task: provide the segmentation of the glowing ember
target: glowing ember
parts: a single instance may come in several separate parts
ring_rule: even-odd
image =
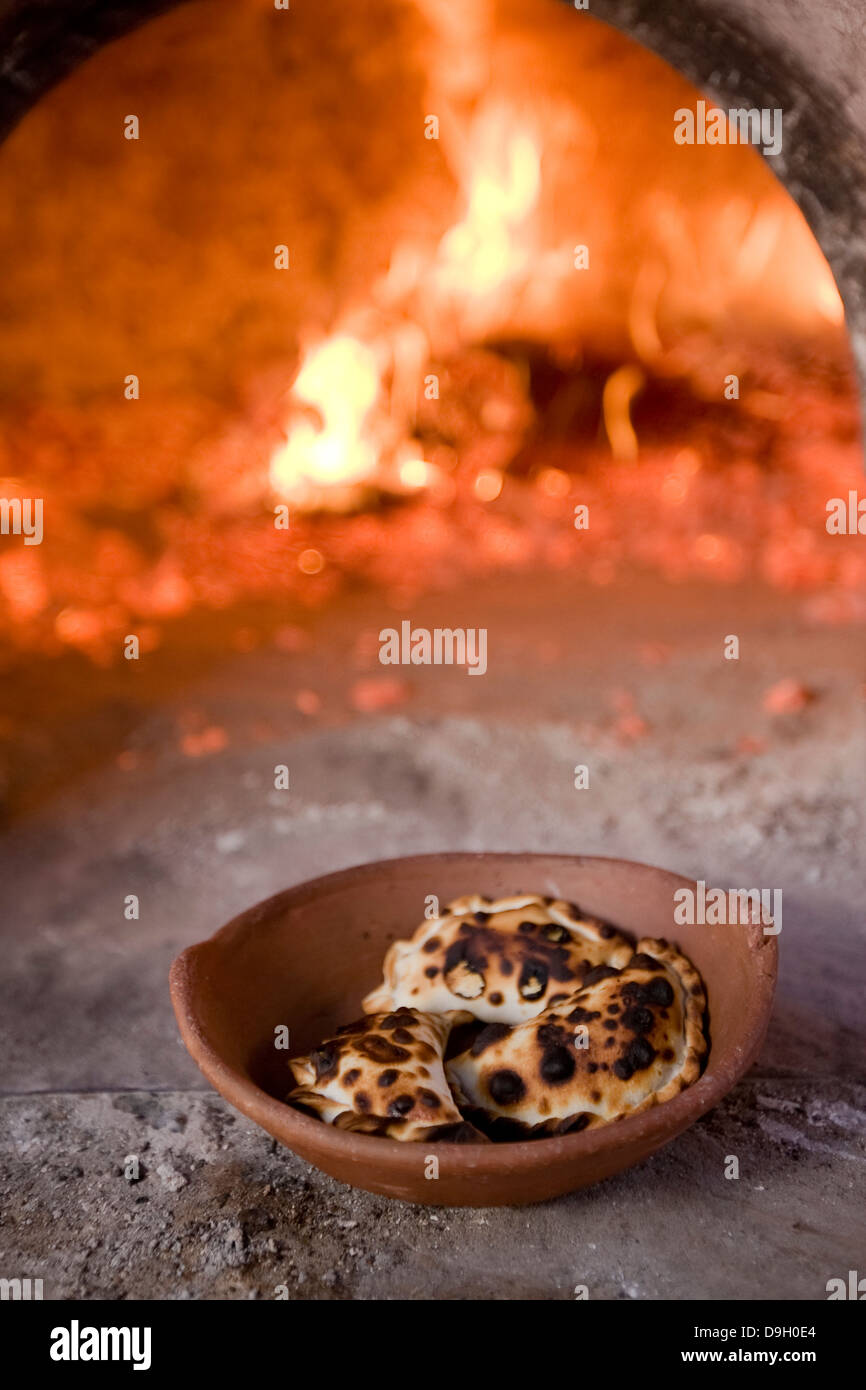
[[[404,486],[411,489],[425,488],[430,482],[435,470],[422,459],[413,458],[404,462],[401,466],[399,472],[400,479]]]
[[[202,757],[223,751],[228,745],[228,735],[225,729],[220,726],[208,726],[200,731],[190,732],[183,735],[180,741],[180,747],[184,756],[192,758]]]
[[[483,501],[493,501],[500,495],[503,485],[503,474],[498,470],[489,469],[480,471],[475,480],[474,489],[479,499]]]
[[[304,574],[313,575],[320,573],[324,567],[325,563],[324,558],[318,550],[310,548],[303,551],[299,557],[298,562],[298,567]]]

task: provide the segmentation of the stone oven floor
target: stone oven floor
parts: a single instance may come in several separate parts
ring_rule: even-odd
[[[88,713],[42,730],[41,766],[57,765],[57,791],[8,819],[0,843],[3,892],[4,1094],[0,1100],[0,1266],[5,1276],[43,1277],[46,1298],[272,1298],[279,1284],[294,1298],[571,1298],[582,1283],[592,1298],[824,1299],[826,1280],[865,1266],[866,1090],[863,1080],[863,628],[818,621],[832,610],[760,588],[673,587],[638,578],[591,590],[568,574],[492,579],[397,611],[373,593],[341,598],[303,622],[310,639],[293,655],[272,644],[206,662],[158,700],[134,694],[121,718],[96,675]],[[534,1208],[455,1210],[406,1206],[339,1186],[275,1144],[209,1090],[178,1040],[165,980],[172,957],[243,907],[294,882],[363,860],[451,848],[603,853],[643,860],[724,885],[782,887],[781,985],[761,1062],[716,1110],[644,1165],[593,1188]],[[378,667],[375,634],[405,616],[418,625],[487,626],[491,666],[483,680],[452,670]],[[102,722],[98,760],[64,780],[64,752]],[[765,693],[785,678],[801,684],[812,697],[786,714],[764,708]],[[291,791],[273,791],[273,766],[290,765]],[[740,635],[740,662],[721,659],[726,634]],[[573,790],[573,766],[591,766],[591,790]],[[141,897],[140,921],[123,920],[126,894]],[[123,1178],[126,1156],[140,1156],[140,1181]],[[739,1157],[740,1180],[724,1179],[726,1155]]]

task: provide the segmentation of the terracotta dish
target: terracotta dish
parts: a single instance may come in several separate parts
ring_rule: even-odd
[[[481,1206],[538,1202],[598,1181],[644,1159],[717,1104],[756,1059],[768,1025],[777,973],[777,942],[759,925],[679,925],[674,922],[674,892],[691,881],[659,869],[615,859],[538,854],[444,853],[366,864],[299,885],[243,912],[208,940],[185,950],[171,966],[171,994],[184,1043],[206,1077],[230,1103],[303,1158],[339,1180],[384,1195],[427,1204]],[[493,898],[520,892],[536,892],[566,899],[636,937],[650,936],[675,942],[700,971],[708,993],[710,1053],[701,1079],[672,1099],[623,1120],[564,1136],[495,1144],[406,1143],[338,1129],[283,1103],[291,1081],[286,1063],[361,1014],[361,999],[380,981],[383,956],[393,939],[406,936],[423,915],[425,898],[434,893],[442,904],[471,891]],[[290,1050],[275,1049],[275,1030],[282,1025],[290,1029]]]

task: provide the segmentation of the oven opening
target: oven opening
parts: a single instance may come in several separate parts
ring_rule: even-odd
[[[674,582],[759,583],[802,595],[822,621],[844,620],[858,610],[863,555],[827,530],[827,498],[846,498],[861,476],[860,423],[851,351],[835,279],[801,212],[773,172],[785,149],[772,112],[720,115],[704,95],[660,59],[589,15],[547,0],[379,2],[377,25],[334,3],[295,9],[184,4],[103,48],[44,97],[9,136],[0,156],[2,295],[0,494],[13,509],[38,493],[52,519],[52,545],[5,546],[0,554],[1,627],[8,667],[32,672],[8,721],[50,698],[52,663],[65,662],[67,691],[109,690],[133,634],[158,691],[226,649],[302,648],[303,616],[373,586],[398,607],[495,574],[574,573],[600,589],[637,570]],[[182,742],[195,755],[208,733],[193,727]]]

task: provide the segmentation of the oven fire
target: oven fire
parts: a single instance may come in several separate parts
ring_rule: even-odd
[[[100,127],[100,106],[131,80],[119,60],[86,95],[95,125],[78,154],[81,175],[46,201],[20,204],[20,227],[0,227],[0,253],[13,272],[27,264],[28,302],[8,291],[5,364],[21,388],[7,401],[0,481],[8,512],[24,494],[39,496],[45,545],[5,525],[0,538],[0,632],[13,649],[76,650],[101,663],[116,662],[122,636],[140,626],[157,646],[167,624],[186,614],[276,599],[313,607],[360,582],[418,593],[490,570],[578,566],[589,582],[605,586],[628,566],[731,584],[752,575],[777,587],[833,593],[821,612],[851,611],[864,562],[827,534],[826,504],[860,479],[859,418],[841,301],[830,271],[799,212],[752,148],[675,140],[675,114],[695,105],[689,84],[625,41],[556,5],[502,19],[496,7],[478,2],[461,19],[449,5],[427,0],[406,10],[427,27],[411,61],[383,40],[380,67],[393,67],[394,113],[388,121],[348,38],[342,59],[350,119],[315,112],[317,26],[312,16],[286,30],[286,62],[307,48],[308,88],[295,94],[265,49],[250,58],[273,104],[299,102],[288,124],[302,142],[328,135],[307,187],[283,142],[239,162],[237,152],[249,113],[222,110],[219,134],[188,135],[217,199],[211,214],[226,234],[202,236],[201,297],[186,305],[187,273],[144,249],[130,290],[112,245],[164,246],[158,187],[172,191],[180,240],[193,238],[197,214],[169,140],[112,141]],[[28,143],[61,139],[75,86],[52,93],[4,149],[7,182],[35,156]],[[138,303],[137,320],[109,307],[97,325],[76,290],[99,258],[119,282],[105,304]],[[109,166],[121,193],[113,207],[93,207],[85,168]],[[49,234],[54,222],[83,227],[59,284]],[[174,87],[163,95],[164,120],[183,126],[189,101],[182,61]],[[292,242],[287,271],[267,266],[267,249]],[[134,369],[142,389],[132,401],[118,387]],[[31,329],[33,296],[43,305],[40,334]],[[147,33],[141,34],[136,60],[147,65]],[[46,337],[62,346],[46,363]]]
[[[277,495],[307,507],[342,508],[361,484],[370,482],[398,494],[431,485],[440,472],[423,455],[423,446],[415,434],[418,400],[439,400],[439,375],[430,369],[433,347],[458,350],[483,342],[494,329],[507,327],[501,312],[516,295],[531,289],[551,294],[568,261],[562,251],[559,270],[551,268],[551,258],[534,245],[531,218],[540,194],[541,164],[538,142],[516,122],[514,112],[502,104],[483,109],[473,125],[467,155],[469,167],[463,191],[464,215],[444,233],[432,254],[407,242],[395,247],[388,272],[372,290],[369,304],[306,356],[290,391],[291,417],[286,442],[278,447],[270,462],[270,481]],[[368,339],[353,334],[350,324],[367,325]],[[424,133],[438,140],[438,124],[429,124]]]

